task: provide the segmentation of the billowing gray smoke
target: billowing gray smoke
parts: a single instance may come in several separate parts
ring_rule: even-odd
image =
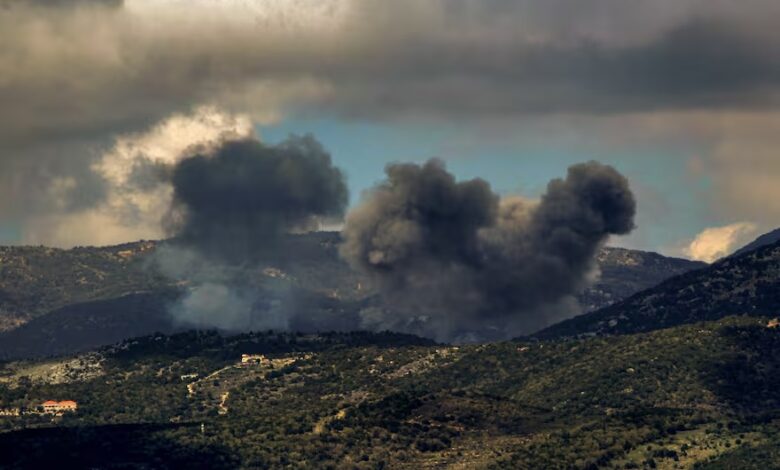
[[[359,206],[348,214],[344,231],[343,257],[355,268],[368,275],[384,299],[384,307],[363,311],[364,327],[403,330],[443,340],[498,339],[530,332],[577,311],[571,303],[572,295],[582,288],[594,266],[594,254],[611,234],[626,234],[634,228],[635,201],[626,179],[612,167],[593,162],[571,166],[566,178],[551,181],[540,201],[531,202],[520,199],[500,199],[483,179],[457,182],[440,161],[432,160],[423,165],[399,164],[387,166],[387,180],[374,189]]]
[[[185,244],[193,246],[208,256],[217,256],[230,263],[243,262],[249,257],[260,256],[264,258],[278,256],[283,236],[291,231],[311,229],[323,218],[342,217],[348,198],[348,191],[341,171],[332,165],[330,156],[312,136],[291,138],[276,146],[267,146],[253,138],[224,142],[218,148],[197,153],[179,162],[173,170],[171,178],[174,190],[174,206],[169,219],[170,230]]]
[[[224,141],[215,148],[198,148],[168,171],[173,188],[173,203],[166,222],[173,238],[172,244],[157,251],[157,267],[169,277],[189,283],[189,292],[171,311],[177,321],[186,325],[229,330],[286,329],[293,318],[295,299],[288,295],[289,285],[263,275],[264,269],[284,265],[289,255],[289,232],[311,229],[322,219],[342,216],[349,197],[343,175],[332,163],[330,156],[313,137],[293,137],[276,146],[268,146],[253,138]]]

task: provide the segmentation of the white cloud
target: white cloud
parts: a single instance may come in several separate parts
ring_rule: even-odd
[[[143,160],[154,163],[169,165],[176,163],[182,156],[183,152],[193,145],[202,145],[218,141],[226,137],[245,137],[253,134],[252,123],[247,115],[233,115],[222,111],[214,107],[200,107],[190,114],[175,114],[145,132],[118,136],[113,149],[103,155],[101,160],[92,167],[115,187],[127,187],[135,163]]]
[[[711,262],[728,255],[745,244],[749,242],[756,236],[758,227],[754,224],[749,222],[741,222],[719,227],[712,227],[704,230],[696,236],[684,250],[685,254],[693,259],[707,262]]]
[[[246,137],[254,134],[250,118],[245,115],[233,115],[212,107],[200,107],[190,114],[175,114],[145,132],[119,136],[110,150],[103,154],[99,161],[91,168],[105,183],[107,192],[103,201],[97,206],[70,213],[55,213],[41,215],[30,220],[23,233],[23,242],[33,244],[42,243],[57,246],[71,246],[79,244],[96,245],[116,244],[136,239],[156,239],[164,236],[161,220],[170,205],[173,190],[169,183],[162,178],[155,184],[140,185],[133,180],[134,172],[141,168],[165,168],[174,164],[185,155],[189,147],[199,145],[210,145],[227,138]],[[50,187],[50,191],[56,194],[57,200],[65,198],[64,192],[78,190],[72,180],[55,180],[59,183]]]

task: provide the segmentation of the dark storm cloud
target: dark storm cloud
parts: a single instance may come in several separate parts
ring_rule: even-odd
[[[386,307],[364,311],[364,327],[405,330],[443,340],[505,338],[532,331],[569,312],[561,312],[562,303],[584,286],[597,250],[610,234],[625,234],[632,231],[635,203],[626,179],[611,167],[592,162],[570,167],[566,179],[552,180],[538,204],[514,198],[501,201],[482,180],[457,182],[438,160],[421,166],[410,164],[388,166],[388,180],[371,192],[364,202],[348,214],[344,232],[343,256],[355,268],[369,276],[386,301]]]
[[[349,198],[344,178],[340,170],[332,165],[331,157],[312,136],[292,137],[278,145],[268,146],[253,138],[225,141],[215,149],[195,154],[180,161],[170,173],[175,196],[171,219],[172,234],[185,244],[193,246],[206,256],[218,256],[230,262],[243,262],[251,255],[279,256],[280,243],[284,235],[291,231],[315,228],[320,219],[341,217]]]
[[[765,108],[780,105],[777,92],[780,85],[780,57],[775,46],[779,43],[774,36],[758,36],[723,22],[695,20],[681,25],[647,43],[618,46],[580,39],[563,44],[557,43],[528,44],[523,42],[487,41],[420,42],[406,45],[408,52],[375,59],[384,61],[362,70],[338,69],[324,71],[351,86],[340,88],[330,104],[348,114],[366,117],[373,112],[383,115],[401,114],[491,116],[563,112],[592,114],[716,108]],[[365,78],[375,70],[382,70],[371,83]]]
[[[506,1],[435,0],[284,2],[194,2],[178,9],[176,2],[75,0],[6,2],[0,10],[0,187],[0,215],[23,225],[26,219],[100,202],[100,186],[90,171],[100,150],[112,144],[115,135],[142,131],[171,115],[207,103],[271,120],[287,113],[377,119],[425,116],[450,120],[515,119],[549,113],[608,114],[664,110],[777,108],[780,94],[780,37],[772,20],[780,15],[780,4],[767,0],[675,0],[582,0]],[[42,191],[61,175],[72,177],[77,185],[66,198],[80,200],[75,205]]]
[[[91,170],[90,166],[95,157],[95,143],[76,140],[61,142],[57,145],[50,143],[44,143],[21,150],[13,147],[6,147],[0,141],[0,218],[6,217],[13,218],[53,211],[64,212],[77,211],[94,205],[105,199],[105,182]]]

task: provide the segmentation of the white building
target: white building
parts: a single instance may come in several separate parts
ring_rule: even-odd
[[[260,365],[267,361],[267,359],[264,355],[258,354],[242,354],[241,359],[241,365],[244,366],[256,365]]]

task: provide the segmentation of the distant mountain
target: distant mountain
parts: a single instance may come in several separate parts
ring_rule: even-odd
[[[0,330],[0,360],[66,354],[116,342],[131,337],[160,332],[171,333],[179,329],[170,316],[169,308],[188,288],[187,282],[177,283],[158,274],[151,263],[151,256],[164,242],[139,242],[112,247],[61,250],[42,247],[7,247],[0,250],[0,323],[6,327]],[[288,252],[295,253],[295,260],[271,266],[260,262],[246,271],[251,284],[255,286],[262,305],[294,297],[296,312],[310,319],[303,329],[291,318],[291,328],[313,330],[345,329],[347,324],[352,325],[361,300],[369,294],[362,289],[360,279],[338,256],[339,233],[314,233],[290,236]]]
[[[38,246],[0,247],[0,331],[7,331],[18,327],[31,320],[70,305],[120,298],[129,294],[146,293],[174,287],[176,283],[159,274],[153,267],[150,258],[165,241],[141,241],[108,247],[79,247],[67,250]],[[286,265],[273,266],[257,263],[256,270],[262,278],[273,277],[316,292],[336,297],[351,296],[360,280],[338,256],[339,233],[319,232],[302,235],[294,235],[289,238],[289,250],[296,258]]]
[[[134,293],[151,291],[165,286],[169,282],[145,267],[147,256],[156,248],[157,242],[142,241],[109,247],[79,247],[67,250],[38,246],[0,247],[0,331],[10,330],[40,316],[69,305],[103,299],[115,298]]]
[[[780,228],[779,228],[772,231],[762,235],[757,238],[757,239],[741,248],[732,254],[731,257],[735,257],[740,255],[754,250],[763,246],[775,243],[780,241]]]
[[[68,250],[43,247],[0,247],[0,331],[13,329],[35,318],[66,306],[98,300],[116,299],[129,294],[154,291],[171,287],[172,283],[149,268],[149,258],[162,242],[142,241],[107,247],[80,247]],[[600,274],[599,280],[581,295],[580,301],[586,311],[601,308],[683,272],[704,267],[704,263],[665,257],[655,253],[608,247],[601,250],[597,258]],[[302,235],[292,236],[290,240],[295,257],[288,265],[274,270],[271,274],[283,276],[310,290],[329,294],[336,297],[353,295],[357,284],[367,284],[339,258],[337,250],[341,235],[335,232],[319,232]]]
[[[585,312],[594,311],[626,298],[635,293],[656,285],[669,278],[689,271],[706,267],[706,263],[677,258],[666,257],[657,253],[617,248],[605,247],[599,253],[597,258],[600,274],[599,280],[580,295],[579,300]]]
[[[130,337],[146,335],[156,332],[171,333],[177,330],[166,310],[167,303],[173,301],[178,294],[174,291],[132,294],[112,299],[91,301],[69,305],[33,319],[16,329],[0,333],[0,359],[34,358],[73,353],[118,342]]]
[[[780,241],[731,258],[726,258],[706,268],[689,272],[669,279],[657,286],[641,292],[611,306],[554,325],[534,335],[546,339],[559,337],[604,334],[624,334],[650,331],[678,325],[719,319],[731,315],[756,315],[774,316],[780,313]]]
[[[65,250],[42,247],[0,247],[0,358],[44,356],[74,352],[144,334],[177,331],[168,314],[168,307],[186,288],[156,273],[149,258],[164,242],[144,241],[109,247],[83,247]],[[366,301],[378,302],[365,281],[338,256],[340,234],[336,232],[317,232],[291,236],[288,240],[293,259],[275,266],[258,263],[251,271],[252,280],[260,290],[265,283],[274,283],[306,309],[300,312],[308,317],[306,329],[318,331],[346,328]],[[612,304],[677,274],[704,267],[704,263],[665,257],[658,254],[618,248],[603,248],[597,257],[600,279],[581,294],[580,301],[587,312]],[[274,301],[270,292],[268,302]]]

